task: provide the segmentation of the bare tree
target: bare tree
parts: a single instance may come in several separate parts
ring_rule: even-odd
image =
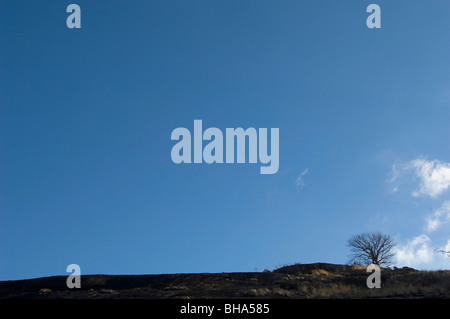
[[[388,235],[385,235],[379,232],[372,232],[368,233],[361,233],[353,236],[349,239],[347,245],[351,248],[350,264],[365,264],[363,265],[375,264],[379,266],[385,266],[390,265],[395,254],[392,250],[395,246],[394,240]]]
[[[446,251],[441,249],[435,249],[434,251],[435,253],[439,253],[446,254],[449,258],[450,256],[450,251]]]

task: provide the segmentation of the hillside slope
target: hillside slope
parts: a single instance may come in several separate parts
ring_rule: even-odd
[[[0,299],[125,299],[129,298],[138,299],[147,298],[156,299],[189,298],[199,299],[208,298],[353,298],[450,298],[450,271],[420,271],[409,268],[381,269],[381,289],[370,289],[365,285],[369,275],[364,267],[318,263],[313,264],[298,264],[280,268],[273,271],[238,273],[206,273],[143,275],[81,275],[81,289],[67,289],[66,284],[67,276],[55,276],[32,279],[0,282]]]

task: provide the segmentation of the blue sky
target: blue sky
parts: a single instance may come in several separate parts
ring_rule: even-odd
[[[368,1],[47,1],[0,1],[0,280],[20,279],[64,274],[68,264],[80,264],[82,274],[142,274],[157,273],[258,271],[296,262],[348,262],[347,238],[359,232],[381,231],[394,237],[398,243],[396,264],[424,269],[449,268],[450,259],[432,250],[450,248],[450,149],[447,142],[450,135],[450,44],[448,40],[450,3],[443,1],[377,1],[381,8],[381,30],[366,27]],[[276,175],[259,175],[259,164],[173,164],[171,132],[179,126],[193,130],[194,119],[202,119],[204,128],[280,128],[280,167]],[[81,7],[81,29],[68,29],[66,7],[73,2]]]

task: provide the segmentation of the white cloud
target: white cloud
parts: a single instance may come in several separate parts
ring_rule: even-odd
[[[295,183],[295,184],[298,188],[302,188],[305,185],[303,180],[303,176],[307,174],[308,172],[308,168],[307,168],[296,178]]]
[[[407,242],[397,246],[395,250],[396,266],[406,266],[421,269],[448,269],[450,266],[450,254],[446,254],[438,251],[450,251],[450,238],[443,245],[440,233],[434,234],[434,233],[445,225],[450,223],[450,201],[445,194],[443,203],[429,215],[424,218],[424,233],[408,240]],[[428,160],[425,158],[421,157],[405,163],[397,162],[393,164],[391,173],[386,182],[391,183],[391,193],[395,193],[401,188],[407,188],[411,195],[415,197],[423,196],[430,197],[435,206],[437,198],[450,189],[450,164],[439,160]],[[432,233],[435,237],[430,237]],[[437,239],[440,243],[435,243]]]
[[[427,195],[433,198],[435,198],[440,195],[450,187],[450,163],[446,163],[438,160],[428,161],[425,159],[420,158],[412,161],[405,168],[414,168],[417,175],[420,179],[420,189],[417,191],[415,191],[411,194],[416,197],[420,195]]]
[[[439,250],[450,251],[450,238],[447,242],[445,247],[441,248],[436,248],[432,247],[431,239],[428,236],[421,234],[401,246],[398,246],[395,250],[395,256],[396,260],[394,264],[399,267],[406,266],[418,269],[447,269],[450,265],[450,259],[447,255],[436,251]]]
[[[397,262],[395,263],[402,266],[406,265],[411,267],[427,263],[432,259],[433,249],[429,248],[430,241],[429,237],[425,235],[419,235],[408,242],[404,245],[397,248],[396,253]]]
[[[435,217],[431,217],[433,218],[427,218],[426,221],[427,222],[426,229],[428,232],[432,232],[438,229],[442,223],[440,219]]]
[[[412,184],[410,180],[405,178],[407,172],[413,173],[415,177],[417,177],[419,181],[419,187],[411,192],[411,195],[415,197],[422,195],[428,196],[432,198],[436,198],[450,188],[450,164],[439,160],[428,160],[422,157],[404,163],[397,161],[392,165],[392,169],[386,181],[388,183],[393,184],[390,193],[396,193],[400,188],[398,183],[402,184],[402,188]]]
[[[439,227],[445,223],[446,223],[450,222],[450,201],[445,201],[443,205],[434,212],[433,215],[426,218],[426,231],[431,232],[436,231]]]

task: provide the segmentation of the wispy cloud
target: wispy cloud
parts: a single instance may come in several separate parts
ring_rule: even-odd
[[[386,182],[390,183],[391,184],[395,183],[399,177],[400,173],[400,171],[398,167],[398,164],[394,163],[392,166],[391,172],[389,177],[387,178]],[[398,186],[393,186],[390,191],[392,193],[394,193],[398,191]]]
[[[299,188],[305,187],[303,186],[305,185],[303,177],[308,173],[308,168],[306,168],[303,172],[299,174],[295,181],[295,185]]]
[[[394,163],[392,166],[391,172],[389,178],[388,176],[387,182],[391,183],[395,182],[398,178],[399,176],[399,172],[398,163]]]
[[[445,201],[441,207],[434,211],[434,213],[426,218],[426,231],[429,232],[434,232],[444,224],[450,222],[450,201]]]

